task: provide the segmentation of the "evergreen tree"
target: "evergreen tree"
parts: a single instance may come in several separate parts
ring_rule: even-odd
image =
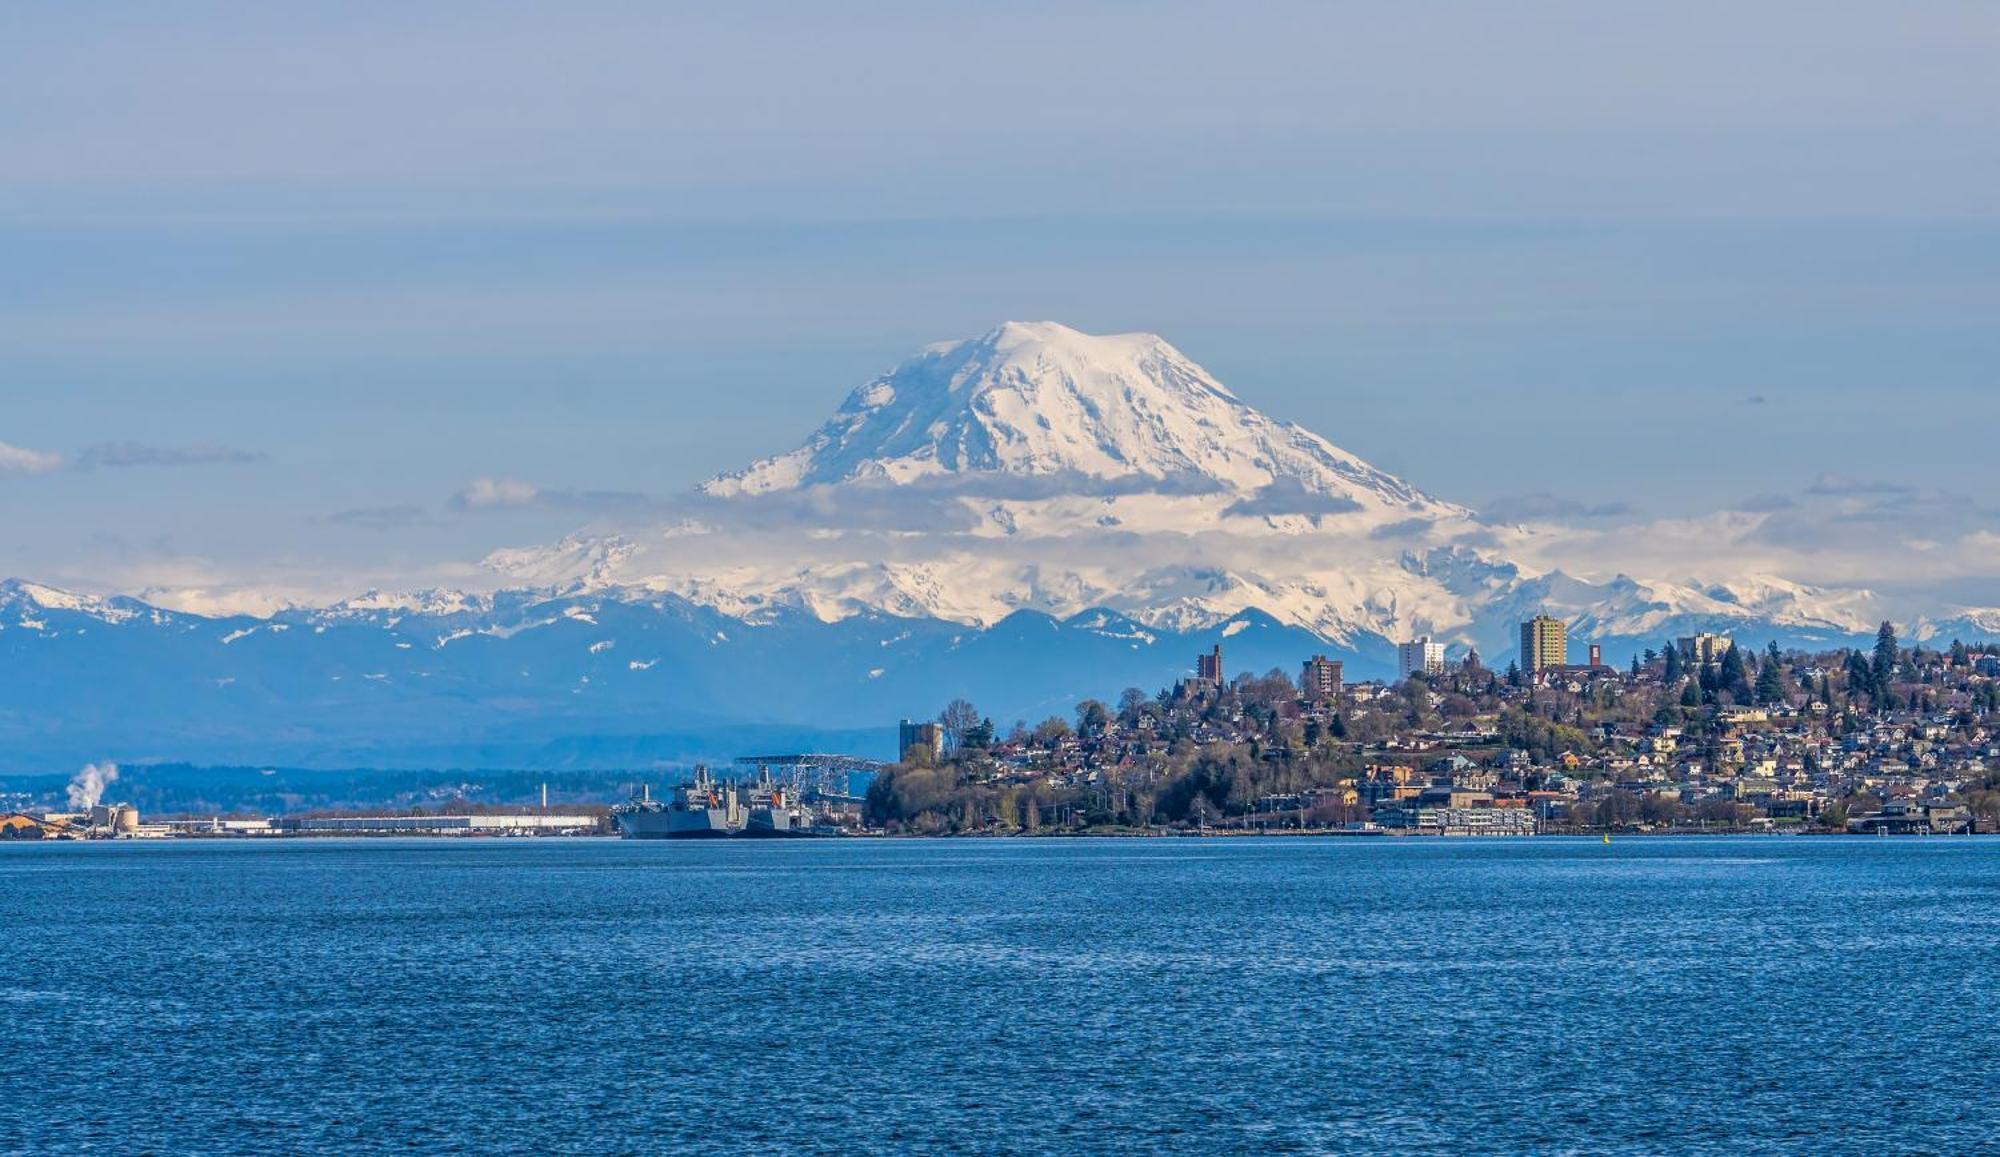
[[[1899,658],[1899,647],[1893,624],[1886,620],[1880,625],[1874,650],[1871,672],[1877,693],[1887,689],[1895,674]]]
[[[1665,650],[1665,663],[1664,680],[1669,686],[1678,681],[1684,671],[1679,651],[1676,646],[1669,644]]]
[[[1755,688],[1757,701],[1764,704],[1776,704],[1785,698],[1785,683],[1779,664],[1774,660],[1769,660],[1761,665]]]
[[[1746,675],[1743,653],[1733,642],[1724,655],[1717,678],[1718,689],[1727,689],[1733,693],[1745,685]]]
[[[1849,694],[1863,693],[1876,694],[1876,688],[1873,674],[1868,662],[1859,651],[1848,650],[1843,664],[1847,677],[1847,690]]]

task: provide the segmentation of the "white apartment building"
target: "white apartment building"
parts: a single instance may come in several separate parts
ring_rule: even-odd
[[[1438,675],[1443,673],[1445,668],[1445,645],[1433,641],[1426,635],[1414,641],[1398,644],[1398,681],[1405,680],[1413,674]]]

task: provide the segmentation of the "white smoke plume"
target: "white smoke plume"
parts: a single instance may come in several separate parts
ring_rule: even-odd
[[[120,777],[116,763],[108,762],[88,764],[73,777],[66,789],[69,807],[73,811],[86,811],[98,804],[106,788]]]

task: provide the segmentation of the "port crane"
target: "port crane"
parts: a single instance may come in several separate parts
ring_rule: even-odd
[[[741,779],[764,769],[795,798],[805,802],[860,803],[862,798],[852,793],[852,777],[857,774],[872,774],[884,766],[881,762],[847,755],[820,753],[787,753],[736,757],[733,761]]]

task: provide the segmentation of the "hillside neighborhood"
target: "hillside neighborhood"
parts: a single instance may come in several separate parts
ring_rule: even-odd
[[[1489,669],[1474,652],[1450,663],[1428,639],[1409,646],[1399,680],[1345,684],[1337,660],[1306,658],[1297,678],[1282,670],[1224,678],[1221,647],[1202,655],[1193,674],[1155,693],[1129,688],[1113,703],[1083,701],[1072,718],[1017,723],[1004,733],[963,700],[949,704],[936,722],[903,724],[901,761],[878,776],[867,798],[869,821],[909,833],[1159,829],[1528,835],[1559,831],[1960,833],[2000,831],[2000,645],[1902,648],[1886,622],[1872,651],[1756,652],[1713,634],[1674,639],[1624,665],[1568,664],[1558,622],[1540,619],[1521,625],[1531,668]]]

